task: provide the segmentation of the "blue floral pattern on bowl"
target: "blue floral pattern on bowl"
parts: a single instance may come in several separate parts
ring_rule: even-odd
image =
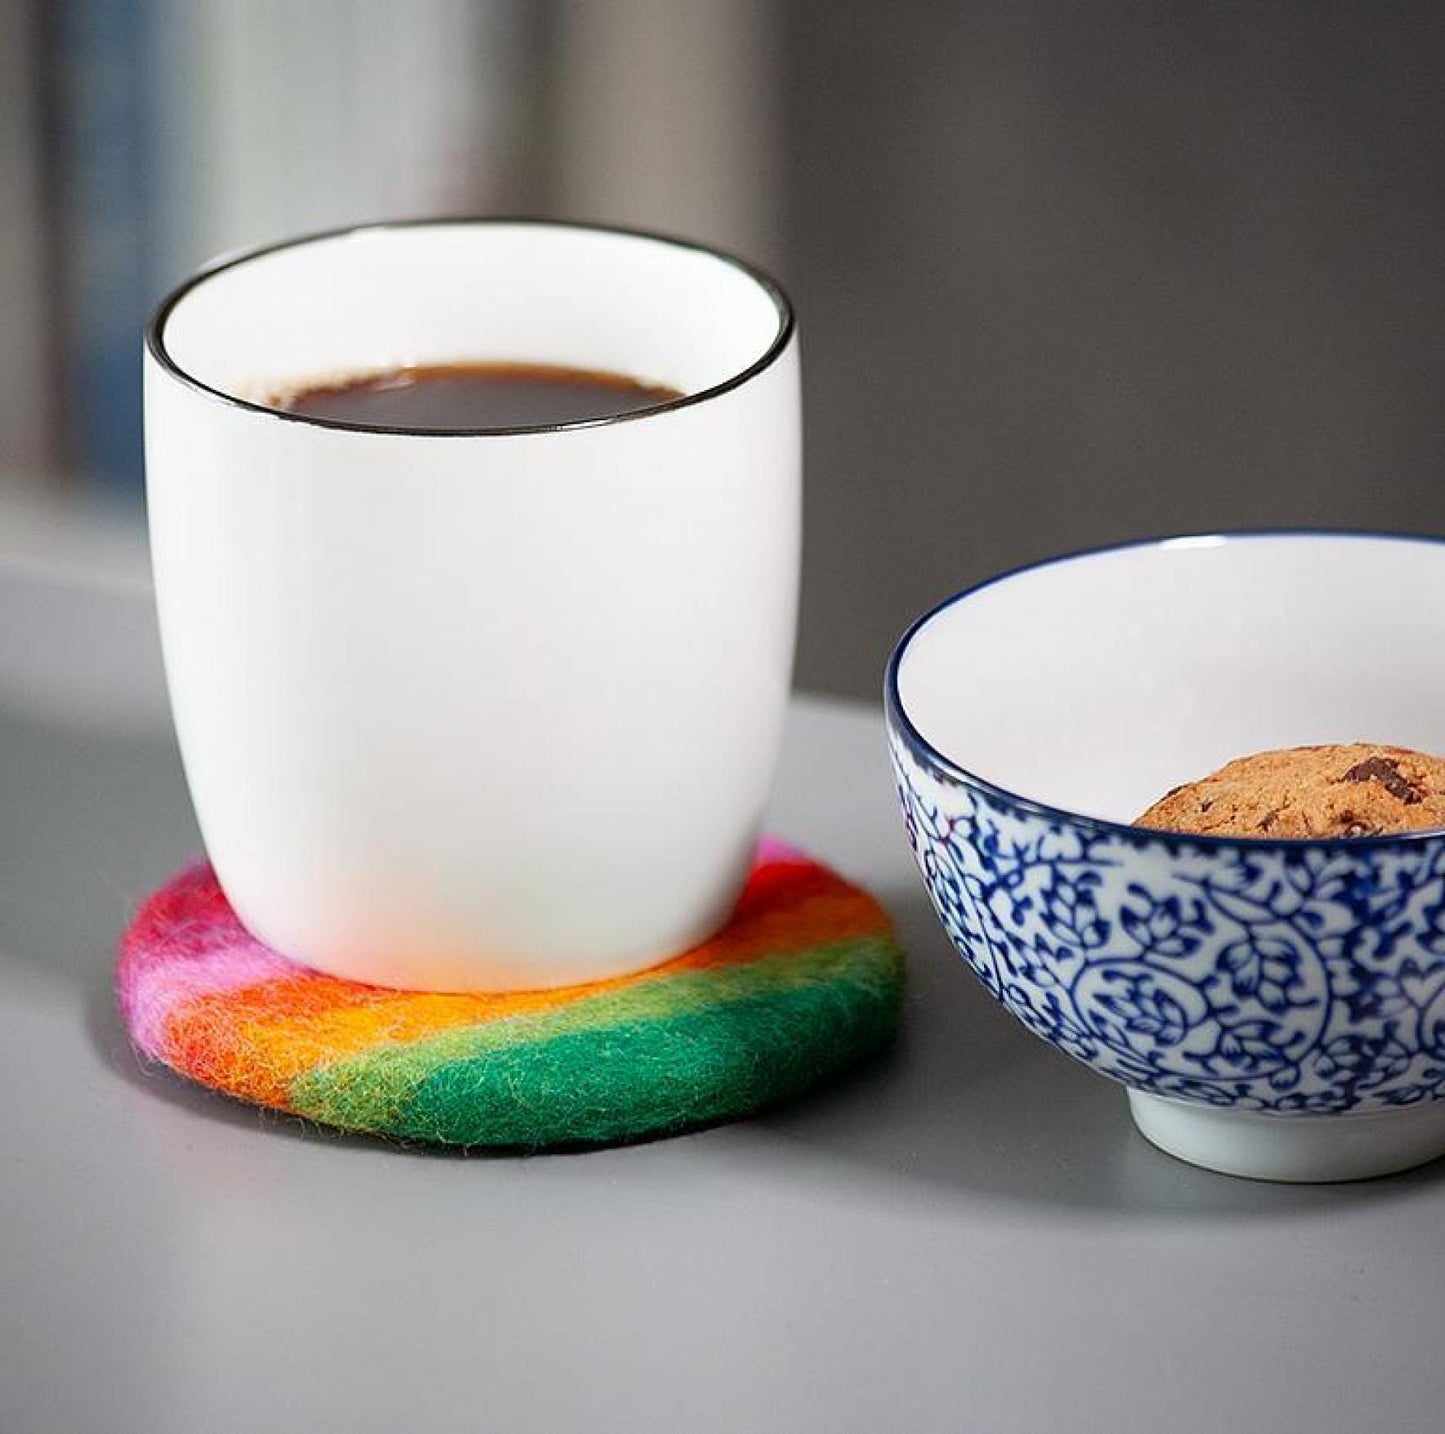
[[[1099,1072],[1136,1089],[1221,1107],[1285,1114],[1382,1110],[1445,1097],[1445,836],[1322,842],[1198,841],[1066,816],[963,781],[937,765],[890,709],[890,747],[909,840],[935,908],[952,941],[991,993],[1037,1034]]]

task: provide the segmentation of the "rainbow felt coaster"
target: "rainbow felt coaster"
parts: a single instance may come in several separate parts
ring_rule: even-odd
[[[261,944],[242,927],[206,864],[185,869],[146,901],[122,939],[116,975],[122,1017],[139,1052],[190,1079],[250,1102],[353,1131],[445,1145],[533,1149],[607,1144],[670,1133],[743,1115],[816,1086],[891,1042],[898,1020],[904,959],[885,912],[869,894],[798,851],[766,841],[730,924],[712,940],[646,973],[547,992],[450,994],[400,992],[334,978],[303,967]]]

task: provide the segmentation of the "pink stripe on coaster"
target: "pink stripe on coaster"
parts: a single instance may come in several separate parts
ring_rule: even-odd
[[[309,972],[263,945],[247,932],[213,883],[209,865],[200,860],[146,901],[122,939],[116,974],[119,1007],[136,1044],[149,1058],[160,1058],[166,1050],[166,1024],[172,1013],[200,998],[237,991],[268,982],[305,977]],[[176,912],[190,907],[187,918],[177,921]]]
[[[765,835],[760,840],[755,863],[762,865],[781,863],[800,864],[811,864],[812,860],[803,850],[777,837]]]

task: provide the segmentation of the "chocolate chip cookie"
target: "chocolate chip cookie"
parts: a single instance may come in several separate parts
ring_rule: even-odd
[[[1254,838],[1362,837],[1445,826],[1445,760],[1401,747],[1362,743],[1300,747],[1262,752],[1234,760],[1209,776],[1174,788],[1136,819],[1139,826],[1187,833]]]

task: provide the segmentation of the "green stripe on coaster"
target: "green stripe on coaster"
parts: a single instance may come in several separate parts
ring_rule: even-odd
[[[455,1144],[525,1147],[611,1142],[713,1122],[800,1093],[887,1044],[894,1034],[901,992],[902,953],[890,936],[857,939],[804,953],[770,957],[737,967],[677,973],[664,979],[578,1001],[561,1009],[454,1030],[424,1042],[375,1051],[305,1072],[290,1087],[291,1108],[314,1119],[342,1127]]]

